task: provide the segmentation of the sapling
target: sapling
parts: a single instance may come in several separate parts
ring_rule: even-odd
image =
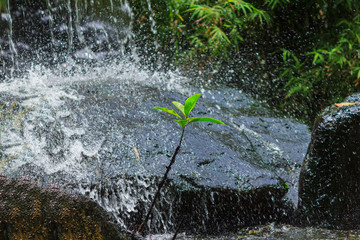
[[[156,192],[150,207],[148,211],[144,220],[139,227],[137,232],[140,234],[142,228],[144,224],[148,221],[151,214],[153,208],[160,194],[160,192],[167,178],[169,172],[171,168],[175,161],[176,157],[180,150],[186,126],[194,122],[210,122],[225,125],[222,121],[213,118],[207,117],[194,117],[190,118],[189,116],[191,112],[196,105],[197,101],[201,94],[195,94],[186,99],[184,105],[178,102],[174,101],[172,102],[175,106],[182,114],[182,116],[175,111],[167,108],[155,106],[154,109],[157,109],[173,115],[178,118],[174,120],[181,126],[182,130],[178,146],[177,146],[173,155],[159,184]]]

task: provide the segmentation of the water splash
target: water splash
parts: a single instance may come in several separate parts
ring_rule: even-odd
[[[40,65],[34,66],[25,77],[13,78],[11,81],[0,83],[0,96],[6,96],[6,99],[17,99],[23,107],[29,109],[23,122],[21,130],[12,132],[4,137],[3,141],[7,143],[5,147],[5,154],[17,154],[16,158],[9,162],[5,168],[5,172],[10,176],[29,175],[41,184],[60,184],[94,199],[109,212],[113,213],[124,228],[138,211],[136,208],[148,201],[154,193],[155,179],[150,180],[142,175],[147,170],[141,169],[143,165],[137,164],[138,173],[134,176],[125,176],[121,171],[116,173],[111,168],[111,164],[115,159],[105,162],[98,157],[103,155],[107,148],[105,142],[108,141],[107,137],[91,132],[92,130],[82,112],[81,105],[77,106],[85,97],[77,91],[75,86],[83,84],[101,85],[110,80],[115,81],[121,86],[131,89],[133,85],[139,84],[144,87],[153,87],[165,89],[171,91],[188,92],[182,85],[189,80],[174,73],[152,73],[140,70],[135,62],[123,61],[120,63],[116,63],[105,66],[88,69],[85,74],[80,70],[69,75],[60,75],[52,70]],[[133,138],[118,144],[117,151],[129,153],[136,143]],[[126,138],[125,133],[118,133],[115,138]],[[167,220],[162,220],[164,227]],[[69,101],[74,105],[69,107]],[[76,64],[71,69],[76,69]],[[171,81],[167,81],[170,76]],[[108,136],[113,134],[108,132]]]

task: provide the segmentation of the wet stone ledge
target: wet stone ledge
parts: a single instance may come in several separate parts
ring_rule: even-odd
[[[114,219],[94,202],[84,197],[74,194],[70,194],[58,188],[41,188],[32,182],[26,179],[12,180],[5,176],[0,176],[0,240],[17,239],[42,239],[55,240],[60,239],[64,240],[69,239],[91,239],[104,240],[129,239],[123,231],[115,224]]]

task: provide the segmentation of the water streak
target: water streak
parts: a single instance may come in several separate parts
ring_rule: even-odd
[[[54,47],[55,43],[55,39],[53,30],[54,28],[54,20],[52,14],[52,8],[50,2],[50,0],[46,0],[46,5],[48,10],[49,24],[49,29],[51,37],[51,41]]]
[[[155,15],[152,9],[151,2],[151,0],[147,0],[148,8],[148,9],[150,13],[149,19],[151,24],[151,32],[153,33],[154,37],[154,41],[155,49],[157,50],[159,48],[159,44],[156,36],[157,32],[156,28],[155,28],[156,26]]]
[[[10,4],[9,0],[7,0],[7,9],[8,13],[7,16],[9,33],[8,35],[9,45],[9,49],[11,53],[12,59],[13,67],[11,70],[11,75],[13,75],[13,72],[18,69],[18,60],[17,62],[18,53],[15,46],[13,39],[13,26],[11,12]]]
[[[68,26],[67,30],[68,34],[68,42],[67,51],[67,55],[69,55],[71,51],[73,43],[73,34],[72,19],[72,15],[71,0],[68,0],[67,4],[68,16]]]
[[[80,13],[78,5],[78,0],[75,0],[75,11],[76,15],[75,26],[78,38],[81,44],[85,43],[84,42],[84,37],[81,30],[80,25]]]

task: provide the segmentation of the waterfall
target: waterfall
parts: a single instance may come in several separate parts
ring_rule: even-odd
[[[5,6],[6,12],[2,14],[2,18],[1,21],[6,21],[7,23],[7,31],[8,53],[4,53],[8,56],[6,57],[10,57],[12,66],[9,72],[10,76],[13,76],[14,70],[15,72],[18,68],[18,52],[14,43],[13,36],[14,35],[13,30],[13,19],[12,19],[10,2],[11,1],[7,0]],[[3,59],[3,69],[6,66],[5,59]],[[1,49],[5,48],[1,47]],[[2,55],[4,52],[2,51]]]
[[[3,34],[0,44],[1,53],[0,57],[5,72],[2,77],[7,77],[12,76],[15,70],[24,73],[35,62],[50,66],[57,68],[58,64],[66,66],[71,70],[70,66],[77,62],[98,63],[105,59],[114,58],[118,58],[125,55],[128,49],[132,51],[131,42],[132,35],[131,30],[132,13],[127,1],[116,0],[97,2],[91,1],[67,0],[31,2],[16,0],[11,2],[7,0],[7,5],[6,12],[2,13],[1,26]]]

